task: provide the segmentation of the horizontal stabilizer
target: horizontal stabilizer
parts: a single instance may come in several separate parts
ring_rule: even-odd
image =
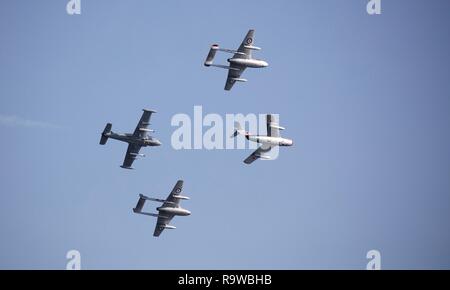
[[[146,199],[147,200],[153,200],[141,194],[139,196],[139,199],[135,208],[133,208],[133,212],[139,214],[155,217],[164,217],[164,216],[154,213],[142,212],[143,207],[144,207]]]
[[[145,154],[137,153],[128,153],[132,156],[135,157],[145,157]]]
[[[109,137],[107,136],[103,136],[102,134],[101,139],[99,143],[101,145],[105,145]]]
[[[205,66],[211,66],[216,53],[219,48],[220,47],[216,44],[213,44],[211,47],[206,59],[204,63]]]
[[[102,145],[106,144],[107,141],[109,137],[109,136],[107,135],[111,133],[112,125],[111,123],[107,123],[107,124],[104,129],[101,136],[100,144]]]
[[[140,213],[142,210],[144,206],[145,202],[145,198],[141,197],[143,196],[141,195],[138,201],[136,207],[132,210],[136,213]]]
[[[186,196],[178,195],[173,195],[173,198],[178,199],[185,200],[189,200],[190,198]]]
[[[248,133],[244,130],[242,128],[239,122],[235,122],[235,129],[234,133],[229,137],[231,138],[235,137],[240,134],[244,135],[248,135]]]

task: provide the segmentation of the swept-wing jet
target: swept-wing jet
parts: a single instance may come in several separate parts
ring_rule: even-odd
[[[148,135],[148,133],[155,131],[147,128],[150,124],[150,119],[152,114],[157,112],[152,110],[143,109],[143,113],[139,122],[134,132],[122,134],[111,131],[112,125],[111,123],[108,123],[105,128],[101,135],[100,144],[102,145],[106,144],[107,140],[110,138],[129,143],[127,151],[125,157],[124,161],[121,167],[127,169],[133,169],[131,166],[135,159],[139,157],[145,157],[145,155],[139,153],[141,147],[152,146],[160,146],[161,142],[155,138]]]
[[[263,68],[268,66],[268,63],[265,61],[252,58],[252,50],[260,50],[261,48],[254,46],[254,30],[249,30],[246,36],[237,50],[235,50],[220,48],[218,44],[213,44],[211,47],[204,64],[206,67],[212,66],[221,68],[228,69],[228,75],[225,86],[224,90],[231,90],[231,89],[236,81],[242,82],[246,82],[247,80],[241,77],[241,75],[247,67],[256,68]],[[213,60],[217,51],[220,51],[234,54],[233,57],[228,59],[229,65],[225,65],[213,64]]]
[[[268,114],[266,117],[267,132],[267,136],[257,135],[252,135],[247,132],[241,128],[240,124],[237,121],[235,124],[236,129],[234,133],[231,137],[235,137],[239,134],[244,135],[247,140],[255,142],[262,144],[258,149],[254,151],[251,155],[244,160],[244,163],[249,164],[260,158],[265,160],[271,159],[269,153],[271,149],[277,146],[292,146],[294,142],[290,139],[280,137],[280,130],[284,130],[284,128],[279,126],[278,122],[275,120],[275,116]]]
[[[172,191],[166,199],[151,198],[141,194],[139,195],[139,199],[136,206],[133,210],[134,213],[157,217],[157,221],[153,236],[157,237],[161,234],[164,229],[175,229],[176,227],[169,224],[174,216],[187,216],[191,214],[191,212],[185,209],[181,208],[179,204],[181,199],[188,200],[189,197],[181,195],[183,184],[183,180],[178,180]],[[159,213],[151,213],[142,211],[144,205],[147,200],[152,201],[160,202],[163,204],[161,206],[156,208]]]

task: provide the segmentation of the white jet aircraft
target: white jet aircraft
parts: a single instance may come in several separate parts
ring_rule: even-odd
[[[236,130],[231,138],[235,137],[239,134],[244,135],[247,140],[263,144],[248,157],[243,162],[247,164],[250,164],[259,158],[268,160],[272,158],[268,154],[270,150],[274,147],[279,146],[292,146],[294,142],[290,139],[280,137],[280,133],[279,130],[284,130],[285,128],[279,126],[278,122],[275,119],[274,115],[267,114],[266,118],[267,130],[267,136],[256,135],[252,135],[242,129],[239,123],[235,123]]]
[[[151,198],[140,194],[138,202],[136,206],[133,210],[134,213],[157,217],[157,221],[153,236],[157,237],[161,234],[164,229],[175,229],[176,227],[169,224],[174,216],[187,216],[192,213],[188,210],[181,208],[179,204],[181,200],[189,200],[189,197],[181,195],[183,184],[183,180],[178,180],[175,186],[169,195],[164,201],[163,199]],[[162,206],[156,208],[158,212],[157,214],[155,213],[142,212],[144,205],[146,200],[160,202],[162,203]]]
[[[256,68],[263,68],[268,66],[267,61],[252,58],[252,50],[260,50],[261,48],[253,46],[254,42],[254,30],[249,30],[246,36],[237,50],[226,49],[220,48],[218,44],[213,44],[204,63],[204,65],[208,67],[211,66],[228,69],[228,76],[224,90],[231,90],[231,89],[236,81],[242,82],[246,82],[247,80],[240,77],[243,72],[247,67]],[[234,54],[233,57],[228,59],[229,66],[223,65],[213,64],[213,60],[217,51],[221,51]]]

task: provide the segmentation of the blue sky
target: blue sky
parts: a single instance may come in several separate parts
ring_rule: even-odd
[[[0,161],[0,268],[65,269],[67,250],[78,249],[83,269],[197,269],[307,269],[365,269],[366,253],[374,248],[381,252],[382,268],[450,268],[450,248],[449,213],[450,207],[450,82],[450,25],[448,1],[382,1],[382,15],[369,16],[365,8],[367,1],[230,1],[213,3],[209,1],[130,1],[82,0],[82,15],[69,16],[65,10],[66,0],[26,1],[3,1],[0,11]],[[284,130],[283,135],[294,140],[294,147],[282,149],[277,161],[259,161],[248,167],[241,162],[251,150],[173,150],[170,144],[172,115],[179,113],[193,114],[194,105],[202,105],[204,113],[278,113]],[[254,56],[267,60],[271,66],[262,70],[247,70],[243,75],[249,82],[236,84],[231,92],[223,91],[226,71],[202,66],[210,45],[217,42],[228,48],[236,48],[250,27],[256,30],[255,45],[264,48]],[[175,231],[165,231],[159,239],[152,236],[156,220],[131,213],[139,193],[164,198],[178,179],[185,179],[185,193],[192,198],[182,205],[192,211],[192,216],[174,219]],[[130,133],[136,125],[143,107],[158,110],[152,120],[155,136],[163,142],[162,147],[142,149],[147,158],[135,162],[134,171],[120,169],[127,144],[111,140],[104,146],[98,145],[100,134],[107,122],[113,123],[113,130]],[[228,55],[218,55],[218,61],[224,62]]]

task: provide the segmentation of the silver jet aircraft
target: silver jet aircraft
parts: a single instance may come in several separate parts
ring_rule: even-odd
[[[211,66],[228,69],[228,75],[225,86],[224,90],[231,90],[231,89],[236,81],[242,82],[246,82],[247,80],[241,77],[241,75],[247,67],[256,68],[263,68],[268,66],[268,63],[265,61],[252,58],[252,50],[260,50],[261,48],[253,46],[254,42],[254,30],[249,30],[246,36],[237,50],[235,50],[220,48],[218,44],[213,44],[204,63],[204,65],[208,67]],[[233,57],[228,59],[229,66],[223,65],[213,64],[213,60],[217,51],[221,51],[234,54]]]
[[[155,138],[148,135],[149,132],[154,132],[154,130],[148,129],[150,122],[151,114],[157,112],[152,110],[143,109],[144,113],[143,113],[134,133],[127,133],[123,134],[117,133],[111,131],[112,125],[111,123],[108,123],[105,128],[101,135],[100,144],[105,145],[109,137],[110,138],[129,143],[125,158],[122,166],[120,167],[127,169],[132,169],[132,164],[137,157],[145,157],[145,155],[139,153],[141,147],[152,146],[160,146],[161,142]]]
[[[160,199],[147,197],[141,194],[140,194],[138,202],[136,206],[133,210],[134,213],[157,217],[157,221],[153,236],[157,237],[161,234],[164,229],[175,229],[176,227],[169,224],[174,216],[187,216],[191,214],[191,212],[185,209],[181,208],[179,204],[181,199],[187,200],[190,198],[185,196],[180,195],[182,190],[183,184],[183,180],[178,180],[175,186],[172,191],[169,195],[166,200]],[[160,202],[163,204],[161,206],[156,208],[159,213],[150,213],[142,211],[144,205],[147,200],[152,201]]]
[[[279,126],[278,122],[275,119],[275,115],[266,114],[267,136],[257,135],[252,135],[247,132],[241,128],[240,124],[236,122],[235,125],[236,129],[234,133],[231,138],[235,137],[239,134],[244,135],[247,140],[263,144],[248,157],[243,162],[247,164],[250,164],[259,158],[268,160],[272,158],[268,154],[273,147],[280,146],[292,146],[294,142],[290,139],[280,137],[280,130],[284,130],[284,128]]]

